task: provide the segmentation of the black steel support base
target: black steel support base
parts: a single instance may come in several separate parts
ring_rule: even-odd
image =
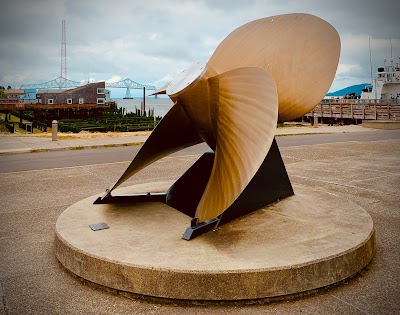
[[[109,195],[106,197],[99,197],[95,200],[94,204],[106,204],[123,203],[127,203],[150,202],[165,202],[166,198],[166,193],[148,193],[146,194],[142,194],[120,195]]]
[[[218,227],[220,220],[221,215],[217,217],[202,223],[198,223],[198,219],[197,218],[193,218],[191,222],[191,226],[186,229],[182,237],[182,238],[186,240],[190,240],[205,233],[215,229]]]
[[[189,227],[184,234],[184,238],[188,240],[200,235],[219,226],[250,213],[286,197],[293,195],[294,193],[275,139],[274,139],[270,149],[267,155],[259,169],[248,185],[231,206],[215,219]],[[207,152],[200,157],[198,161],[181,176],[167,192],[166,203],[172,207],[192,217],[195,216],[196,209],[207,184],[212,169],[214,158],[214,152]]]
[[[210,175],[212,170],[214,159],[214,152],[206,152],[170,187],[167,193],[155,194],[127,195],[114,196],[110,195],[104,198],[99,197],[94,203],[96,204],[113,203],[130,203],[155,201],[162,202],[193,218],[191,222],[191,226],[187,228],[183,235],[183,239],[189,240],[201,235],[235,219],[246,215],[256,210],[294,194],[292,187],[275,139],[274,139],[270,149],[265,159],[257,172],[248,185],[230,207],[217,217],[211,220],[205,222],[199,223],[195,215],[196,209],[207,184]]]

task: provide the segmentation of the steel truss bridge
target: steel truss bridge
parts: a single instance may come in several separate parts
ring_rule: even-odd
[[[62,89],[79,87],[88,83],[84,82],[81,82],[69,80],[62,77],[57,78],[43,83],[35,84],[21,85],[19,89]],[[148,90],[156,90],[156,87],[151,85],[144,85],[136,82],[128,78],[121,81],[109,83],[105,82],[105,87],[114,88],[125,88],[126,90],[125,98],[131,98],[130,89],[142,89],[143,91]]]

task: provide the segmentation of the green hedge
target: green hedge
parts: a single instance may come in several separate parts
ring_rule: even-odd
[[[130,113],[124,116],[119,113],[119,111],[113,112],[106,112],[100,117],[85,120],[73,119],[64,119],[59,121],[59,131],[64,132],[72,132],[77,133],[83,130],[90,131],[98,131],[102,132],[111,131],[123,132],[130,131],[139,131],[152,130],[154,127],[154,117],[150,117],[140,116]],[[161,119],[161,117],[156,117],[156,125]]]

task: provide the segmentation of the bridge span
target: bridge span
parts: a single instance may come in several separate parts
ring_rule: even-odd
[[[64,89],[78,87],[85,85],[92,82],[76,81],[71,80],[61,77],[42,83],[21,85],[20,89],[24,90],[25,89]],[[147,90],[156,90],[156,86],[143,84],[134,81],[128,78],[117,82],[105,82],[105,87],[114,88],[125,88],[126,90],[125,98],[131,98],[130,89],[141,89],[145,92]]]

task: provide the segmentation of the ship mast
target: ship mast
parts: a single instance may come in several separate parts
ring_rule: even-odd
[[[372,62],[371,47],[371,41],[369,36],[369,49],[370,65],[370,75],[371,81],[370,80],[371,84],[373,80],[372,67]]]
[[[393,71],[393,62],[392,47],[392,42],[390,37],[389,41],[390,39],[390,51],[391,55],[390,53],[391,57],[391,65]]]

